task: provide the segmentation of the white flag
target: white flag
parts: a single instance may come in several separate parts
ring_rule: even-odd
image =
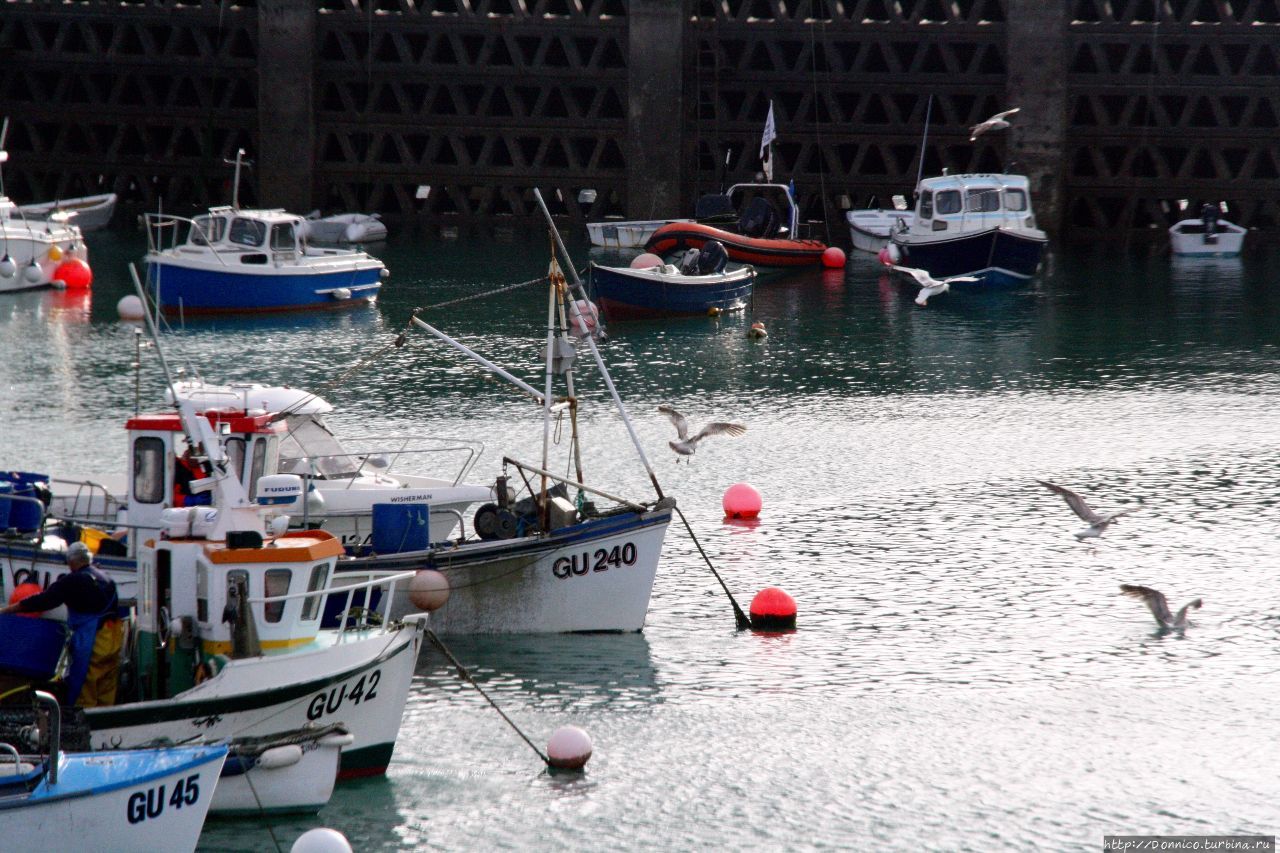
[[[760,153],[766,180],[773,181],[773,168],[771,152],[769,147],[771,142],[776,139],[776,132],[772,102],[770,101],[765,127],[763,132]]]

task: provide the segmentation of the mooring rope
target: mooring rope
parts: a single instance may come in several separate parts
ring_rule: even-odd
[[[734,610],[737,627],[741,630],[750,629],[752,625],[751,620],[741,608],[703,549],[692,528],[679,507],[674,505],[672,507],[679,516],[694,543],[702,557],[728,597]]]

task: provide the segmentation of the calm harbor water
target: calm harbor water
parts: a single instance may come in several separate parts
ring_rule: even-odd
[[[747,848],[1100,849],[1103,834],[1274,834],[1280,823],[1274,768],[1280,765],[1280,593],[1276,482],[1280,474],[1280,305],[1272,255],[1198,262],[1112,249],[1055,255],[1032,286],[1011,292],[945,293],[922,309],[867,256],[855,256],[847,271],[767,274],[747,316],[614,326],[603,351],[665,490],[674,495],[744,609],[757,589],[778,584],[799,602],[800,630],[772,636],[735,631],[731,608],[682,529],[670,528],[645,631],[641,635],[451,639],[454,652],[536,744],[569,722],[589,731],[597,749],[585,775],[554,775],[435,651],[424,651],[389,777],[343,785],[318,818],[271,824],[281,847],[317,824],[340,828],[358,850]],[[413,309],[541,275],[548,262],[545,236],[393,242],[380,250],[393,273],[377,306],[341,314],[191,322],[171,335],[170,358],[211,379],[275,381],[320,390],[339,408],[331,420],[345,433],[467,436],[487,445],[473,478],[491,480],[504,454],[536,461],[542,444],[539,410],[419,332],[363,370],[329,383],[394,338]],[[115,302],[130,289],[124,264],[143,250],[136,234],[102,234],[90,242],[97,279],[91,298],[48,292],[0,296],[0,467],[102,477],[124,469],[124,418],[158,400],[163,381],[150,353],[135,375],[135,331],[115,319]],[[422,315],[526,379],[538,377],[546,291],[535,287]],[[579,375],[587,480],[644,499],[652,490],[593,370]],[[702,420],[742,420],[747,434],[704,441],[690,465],[676,465],[662,402]],[[1074,540],[1079,521],[1036,478],[1071,485],[1101,510],[1138,506],[1093,547]],[[1203,597],[1186,634],[1161,634],[1142,604],[1118,594],[1122,581],[1163,589],[1174,606]],[[274,850],[261,823],[210,822],[201,850]],[[756,525],[723,523],[719,496],[744,479],[764,493],[765,511]],[[767,324],[766,341],[745,337],[752,319]]]

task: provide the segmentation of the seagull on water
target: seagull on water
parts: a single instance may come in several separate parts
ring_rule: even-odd
[[[1020,108],[1014,108],[996,114],[971,128],[971,133],[970,142],[975,141],[978,136],[990,130],[998,130],[1007,128],[1011,125],[1005,118],[1020,111]]]
[[[1198,609],[1202,607],[1202,599],[1196,599],[1183,606],[1175,615],[1171,614],[1166,598],[1160,591],[1145,586],[1122,584],[1120,586],[1123,594],[1142,599],[1146,604],[1161,627],[1168,629],[1184,629],[1189,623],[1187,615],[1190,608]]]
[[[948,291],[952,282],[976,282],[981,280],[977,277],[969,275],[952,276],[940,280],[934,278],[925,270],[896,265],[892,265],[891,269],[908,274],[921,285],[921,289],[915,300],[917,305],[926,306],[928,298]]]
[[[688,421],[683,415],[670,406],[660,405],[657,410],[666,414],[675,426],[677,430],[679,441],[669,441],[669,446],[678,454],[682,456],[691,456],[696,450],[697,443],[703,438],[721,433],[736,436],[743,434],[747,430],[744,425],[726,422],[713,422],[706,425],[696,434],[690,437]]]
[[[1121,516],[1128,514],[1136,510],[1135,506],[1104,515],[1096,512],[1077,494],[1069,489],[1049,482],[1036,480],[1040,485],[1062,496],[1071,509],[1083,520],[1091,526],[1074,534],[1079,540],[1101,536],[1110,524]]]

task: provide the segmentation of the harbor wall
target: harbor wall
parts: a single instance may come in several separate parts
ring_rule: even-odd
[[[1040,223],[1061,238],[1094,240],[1153,235],[1204,201],[1227,201],[1228,217],[1248,227],[1274,231],[1279,216],[1280,4],[1275,0],[413,0],[1,0],[0,114],[11,118],[4,189],[21,202],[116,191],[124,212],[193,210],[230,200],[230,160],[241,147],[254,162],[240,200],[296,209],[379,211],[392,222],[438,225],[535,221],[534,185],[567,222],[690,215],[696,196],[758,174],[760,134],[772,101],[777,129],[775,175],[795,182],[804,219],[825,223],[832,240],[845,240],[842,211],[909,195],[920,173],[1017,170],[1031,177]],[[971,125],[1012,106],[1021,108],[1009,130],[968,139]],[[577,202],[582,189],[595,189],[594,202]]]

